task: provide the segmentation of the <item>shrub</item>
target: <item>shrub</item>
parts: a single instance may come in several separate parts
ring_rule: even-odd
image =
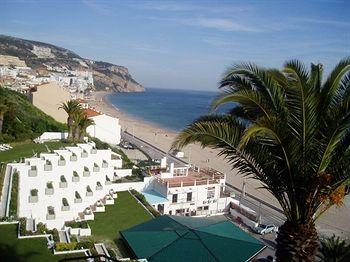
[[[69,221],[65,222],[65,226],[75,228],[87,228],[89,227],[87,221],[84,220],[80,221],[76,221],[72,220],[74,221]]]
[[[36,189],[32,189],[30,192],[31,196],[37,196],[38,194],[38,190]]]
[[[64,251],[75,250],[75,249],[77,245],[77,243],[75,242],[67,243],[57,242],[59,243],[55,243],[55,250],[58,251]]]
[[[37,232],[40,234],[45,234],[43,233],[48,232],[48,228],[47,230],[46,225],[40,222],[40,223],[37,224]]]
[[[51,180],[50,182],[47,183],[47,188],[52,189],[53,188],[53,184]]]
[[[19,221],[19,232],[21,236],[25,236],[27,232],[26,231],[26,218],[20,218]]]
[[[51,233],[53,237],[53,239],[55,242],[59,242],[59,237],[58,230],[55,228],[54,228]]]

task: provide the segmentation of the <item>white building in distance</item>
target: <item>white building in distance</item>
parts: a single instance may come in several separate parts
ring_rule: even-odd
[[[85,112],[88,117],[93,120],[95,124],[88,127],[86,131],[92,137],[98,138],[102,141],[112,145],[117,145],[120,143],[121,135],[121,127],[119,123],[119,119],[96,111],[90,108],[84,108]]]

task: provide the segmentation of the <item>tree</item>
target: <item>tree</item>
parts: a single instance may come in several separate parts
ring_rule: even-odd
[[[340,237],[336,237],[334,234],[332,237],[323,239],[320,240],[321,245],[319,249],[319,252],[318,257],[322,260],[320,261],[334,262],[349,261],[350,255],[350,245],[346,244],[345,240],[341,240]]]
[[[204,147],[217,148],[240,174],[259,180],[262,184],[279,202],[286,217],[285,223],[278,229],[276,257],[278,261],[314,261],[318,245],[318,236],[314,225],[318,217],[334,204],[341,205],[346,192],[345,185],[349,182],[350,162],[350,59],[344,59],[338,63],[324,82],[322,64],[312,64],[309,71],[300,61],[294,60],[285,63],[283,70],[262,68],[250,63],[239,64],[232,67],[225,73],[219,85],[225,91],[213,101],[213,109],[228,103],[236,103],[227,115],[214,114],[201,117],[181,131],[174,142],[172,148],[179,149],[190,143],[198,142]]]
[[[85,116],[84,112],[80,109],[81,110],[78,110],[74,113],[72,119],[73,117],[72,130],[72,138],[73,142],[78,141],[79,141],[80,128],[80,124],[83,119]]]
[[[59,107],[59,109],[63,109],[67,114],[68,116],[67,120],[68,134],[68,140],[74,139],[73,138],[73,126],[74,122],[73,117],[78,111],[81,111],[81,107],[79,103],[75,100],[71,100],[64,103],[62,103]]]
[[[94,125],[94,121],[86,116],[85,114],[81,119],[79,123],[79,141],[83,141],[84,139],[85,134],[86,136],[86,131],[87,127],[91,126],[89,125]]]

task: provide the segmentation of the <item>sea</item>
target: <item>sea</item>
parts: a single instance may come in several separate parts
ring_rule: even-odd
[[[146,88],[146,92],[130,93],[115,93],[108,95],[107,100],[115,107],[122,112],[134,117],[159,126],[176,131],[179,131],[185,127],[200,116],[211,113],[210,105],[213,99],[219,95],[219,92],[190,90],[151,88]],[[215,112],[222,113],[229,110],[230,106],[228,105]]]

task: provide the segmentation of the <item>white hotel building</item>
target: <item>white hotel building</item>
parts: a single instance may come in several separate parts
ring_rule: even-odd
[[[109,149],[105,150],[96,150],[93,142],[69,147],[48,153],[42,153],[39,157],[27,158],[21,163],[12,163],[7,165],[7,172],[13,176],[18,176],[17,216],[32,220],[32,224],[44,223],[50,229],[54,228],[62,229],[66,221],[79,220],[94,220],[94,212],[104,212],[106,204],[114,204],[114,199],[116,192],[134,189],[144,194],[148,202],[162,214],[194,216],[204,216],[224,213],[228,208],[232,199],[224,195],[225,185],[225,175],[213,170],[193,170],[186,166],[174,167],[174,164],[166,165],[166,158],[162,159],[161,166],[150,168],[148,173],[141,182],[113,183],[118,179],[132,174],[132,169],[122,169],[122,160],[120,156]]]
[[[17,216],[34,219],[36,224],[40,222],[46,224],[48,228],[62,228],[65,221],[78,220],[90,220],[94,218],[92,211],[104,211],[104,205],[114,203],[113,196],[119,186],[119,191],[129,189],[130,185],[125,185],[114,183],[112,181],[131,174],[131,169],[122,169],[122,161],[121,156],[109,150],[96,150],[93,143],[88,144],[80,144],[60,150],[56,150],[52,153],[42,153],[39,158],[26,158],[24,163],[14,163],[8,164],[7,172],[18,173],[18,185]],[[135,188],[143,186],[143,182],[134,184]]]
[[[205,216],[223,213],[228,210],[228,207],[232,199],[225,193],[225,184],[226,178],[224,174],[212,169],[199,169],[194,170],[186,166],[175,167],[173,163],[167,166],[165,157],[161,162],[161,166],[157,167],[151,167],[149,171],[153,178],[150,183],[146,186],[142,193],[143,193],[150,204],[162,214],[192,216]]]

